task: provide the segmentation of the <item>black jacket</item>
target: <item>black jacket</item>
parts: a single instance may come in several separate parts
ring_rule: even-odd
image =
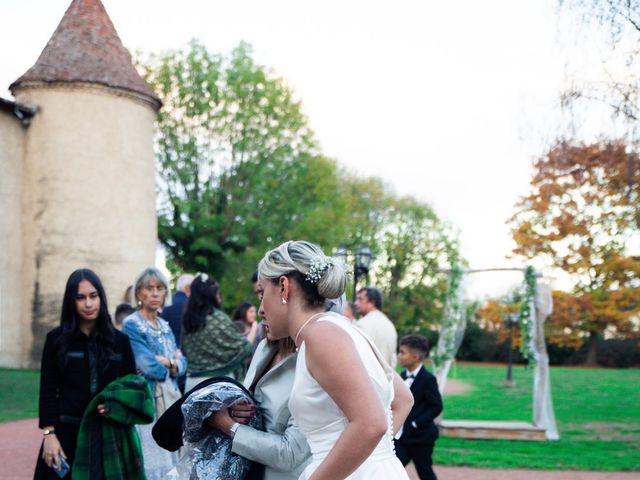
[[[96,363],[96,347],[95,340],[80,332],[72,339],[67,350],[63,364],[59,359],[56,341],[62,334],[62,328],[58,327],[47,334],[42,356],[39,403],[39,427],[54,426],[56,435],[66,455],[69,464],[73,465],[80,423],[84,413],[92,399],[116,378],[136,372],[134,358],[129,338],[119,331],[115,331],[115,342],[114,351],[105,370],[98,368]],[[33,479],[42,480],[60,480],[54,470],[48,467],[42,458],[42,446],[41,446]],[[92,478],[102,478],[92,474]]]
[[[172,304],[162,310],[162,318],[167,321],[174,335],[176,344],[178,348],[181,348],[182,318],[184,312],[185,304],[188,298],[184,292],[179,291],[175,293],[172,299]]]
[[[102,371],[97,367],[95,345],[92,339],[80,332],[71,340],[65,356],[64,364],[61,364],[55,342],[63,334],[60,326],[47,334],[42,357],[39,404],[39,424],[40,428],[62,422],[79,424],[86,408],[94,396],[115,379],[126,374],[136,373],[134,357],[128,337],[119,331],[115,331],[115,341],[114,352],[109,360],[106,370]]]
[[[410,388],[414,398],[414,405],[407,418],[403,426],[403,431],[400,441],[408,444],[415,443],[433,443],[439,437],[438,429],[434,423],[434,419],[442,412],[443,408],[442,401],[435,376],[430,373],[423,367],[421,367]],[[404,380],[408,374],[405,370],[401,375]]]

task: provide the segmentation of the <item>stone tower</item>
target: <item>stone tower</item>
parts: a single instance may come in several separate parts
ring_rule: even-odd
[[[20,266],[11,270],[16,287],[15,298],[19,298],[19,336],[15,337],[14,356],[1,352],[2,362],[19,366],[38,365],[46,332],[57,325],[66,279],[73,270],[82,267],[92,268],[101,278],[107,292],[111,315],[122,298],[123,292],[143,267],[154,264],[156,243],[155,178],[152,140],[155,115],[160,106],[160,101],[136,70],[100,0],[73,0],[61,21],[34,66],[9,86],[19,105],[36,108],[37,112],[24,132],[20,178],[21,191]],[[4,315],[0,320],[0,329],[18,320]],[[15,362],[6,362],[6,358],[15,358]]]

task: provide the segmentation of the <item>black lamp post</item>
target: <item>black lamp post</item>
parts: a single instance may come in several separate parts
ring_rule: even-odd
[[[508,363],[507,374],[505,382],[505,385],[511,387],[516,386],[512,375],[513,353],[513,341],[514,329],[519,321],[519,313],[508,311],[504,316],[506,324],[509,329],[508,350]],[[508,303],[508,308],[511,308],[517,300],[515,296],[509,298]]]
[[[368,275],[369,270],[373,256],[371,249],[366,244],[361,244],[356,250],[353,256],[354,266],[353,292],[352,301],[355,301],[357,289],[358,280],[360,277]],[[348,262],[349,252],[344,244],[342,244],[334,251],[334,256],[342,260],[346,265]]]

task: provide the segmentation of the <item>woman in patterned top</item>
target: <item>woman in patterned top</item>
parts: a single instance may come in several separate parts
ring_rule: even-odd
[[[179,398],[177,378],[186,371],[187,361],[176,345],[175,338],[167,322],[159,316],[159,311],[164,305],[168,292],[168,283],[164,275],[156,267],[147,267],[138,277],[134,285],[134,293],[139,309],[124,320],[123,332],[129,337],[133,350],[137,370],[146,378],[156,398],[156,408],[159,409],[158,399],[163,397],[158,395],[156,386],[161,390],[173,386]],[[151,433],[153,424],[136,426],[140,438],[144,457],[145,473],[148,480],[164,479],[166,474],[178,461],[177,455],[157,447]],[[170,405],[163,405],[166,409]]]
[[[220,308],[222,301],[219,284],[211,277],[206,274],[198,274],[191,285],[191,292],[183,318],[183,346],[189,361],[186,388],[187,392],[201,381],[212,376],[226,375],[241,379],[244,374],[244,361],[252,352],[252,346],[258,332],[258,323],[254,321],[246,337],[241,334],[231,320]]]

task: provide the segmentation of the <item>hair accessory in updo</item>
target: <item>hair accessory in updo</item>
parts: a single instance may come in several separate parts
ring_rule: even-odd
[[[306,281],[312,284],[317,284],[326,270],[333,265],[332,259],[322,258],[316,258],[311,264],[305,278]]]
[[[208,278],[208,274],[204,273],[199,273],[195,276],[199,276],[200,277],[200,281],[204,283],[205,282],[207,282]]]

